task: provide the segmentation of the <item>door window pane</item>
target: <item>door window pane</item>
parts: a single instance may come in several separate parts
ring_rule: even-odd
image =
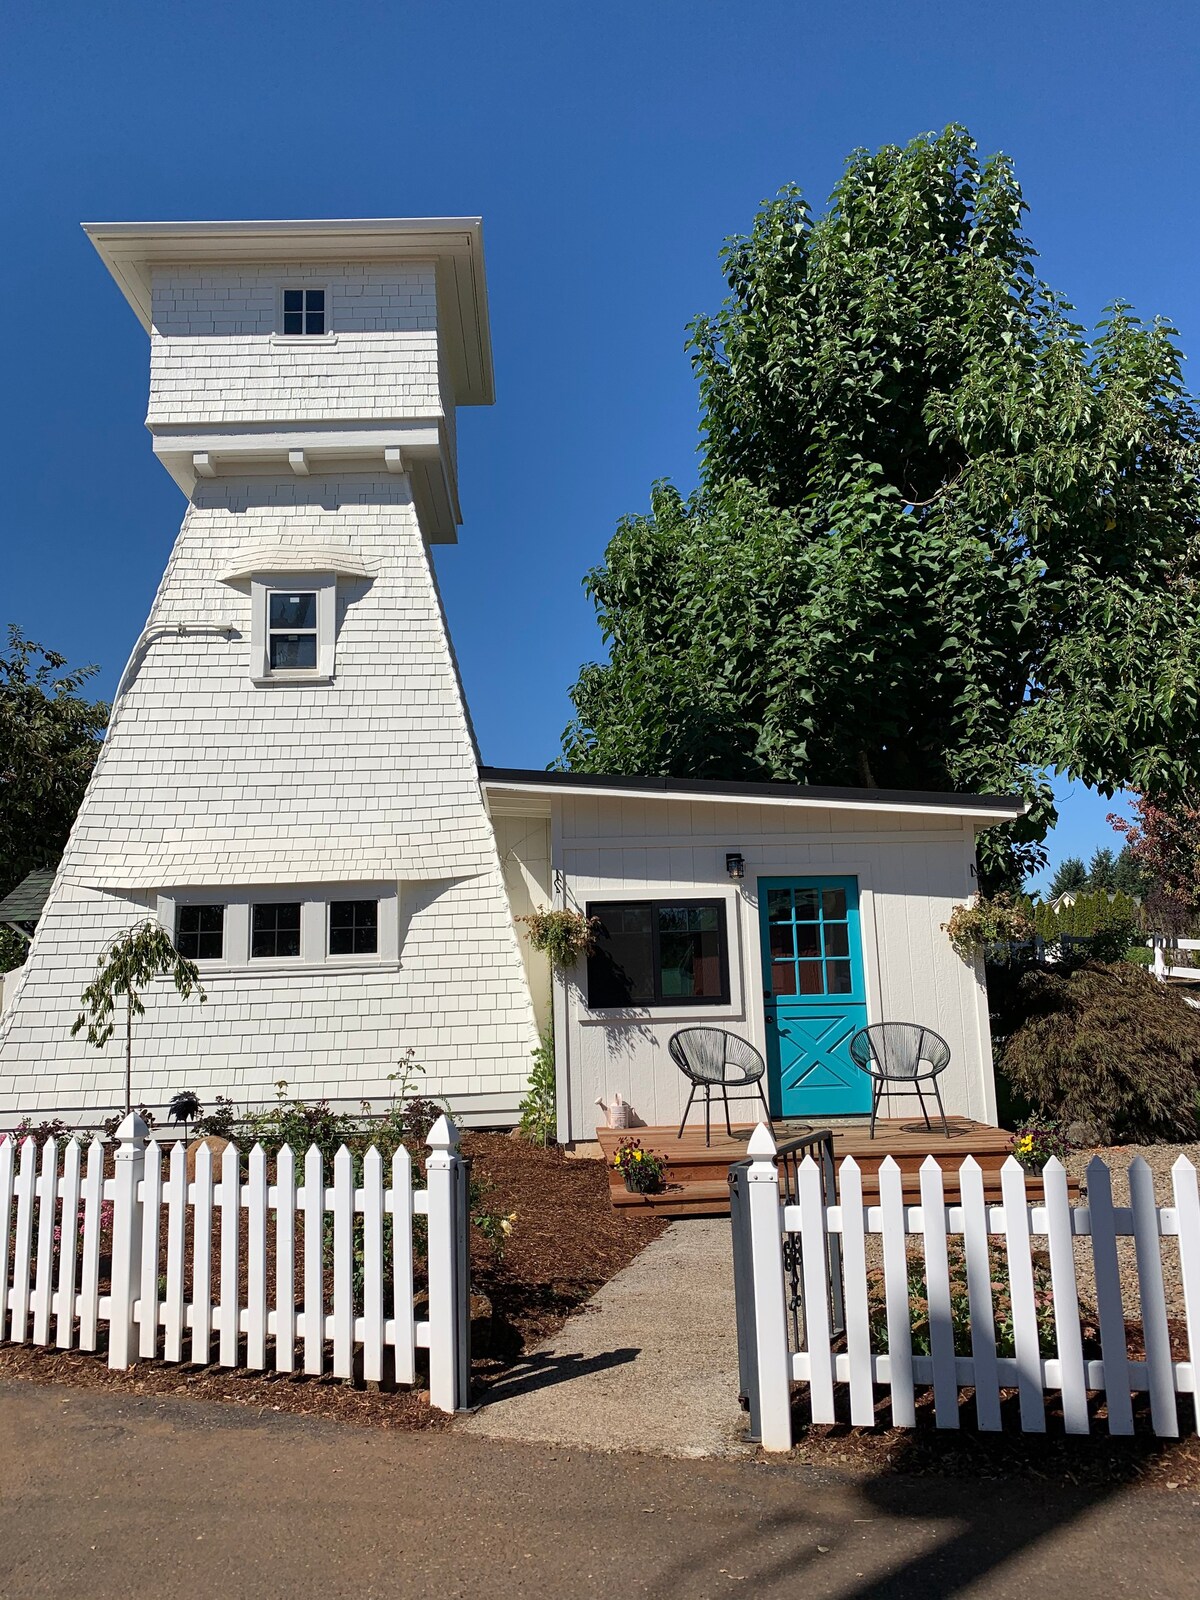
[[[846,894],[844,888],[827,888],[822,891],[823,915],[826,920],[845,920],[847,915]]]
[[[329,955],[343,955],[377,954],[378,946],[378,902],[374,900],[332,901],[329,908]]]
[[[796,994],[796,974],[795,963],[789,960],[785,962],[777,961],[772,964],[771,973],[772,993],[776,996],[788,996]]]
[[[851,963],[847,960],[830,960],[825,963],[826,968],[828,992],[832,994],[846,994],[852,992]]]
[[[849,933],[848,926],[843,923],[827,923],[824,928],[825,954],[829,956],[845,957],[849,956]]]
[[[300,955],[300,918],[301,908],[299,903],[260,904],[252,906],[251,957],[294,957]]]
[[[795,890],[795,915],[797,921],[814,921],[819,919],[820,913],[820,897],[817,888],[804,888]]]
[[[790,889],[768,889],[767,897],[768,917],[769,922],[790,921],[792,914],[792,898]]]
[[[795,953],[795,931],[791,924],[773,926],[769,928],[769,942],[772,959],[791,959]]]
[[[823,963],[819,961],[803,961],[799,964],[799,994],[804,995],[819,995],[825,993],[823,978]]]
[[[190,905],[178,907],[176,917],[175,945],[180,955],[189,960],[220,960],[223,955],[223,935],[224,905]]]
[[[821,955],[820,936],[820,928],[816,922],[806,924],[798,924],[795,929],[797,955],[803,958],[817,957]]]

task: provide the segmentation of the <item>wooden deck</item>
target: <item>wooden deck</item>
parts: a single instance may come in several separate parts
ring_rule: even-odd
[[[673,1215],[715,1215],[729,1212],[727,1175],[730,1165],[744,1158],[754,1124],[734,1124],[732,1136],[713,1128],[710,1147],[705,1147],[703,1127],[687,1126],[680,1140],[675,1127],[639,1127],[628,1130],[596,1129],[609,1169],[610,1195],[615,1206],[644,1206]],[[986,1198],[1000,1200],[999,1171],[1010,1153],[1010,1132],[956,1117],[948,1118],[951,1135],[947,1140],[936,1125],[932,1134],[918,1121],[909,1119],[879,1120],[874,1141],[870,1138],[867,1120],[827,1124],[775,1121],[772,1130],[779,1145],[828,1125],[833,1132],[835,1162],[852,1155],[862,1168],[864,1199],[869,1203],[878,1198],[878,1165],[891,1155],[901,1167],[906,1201],[919,1202],[919,1168],[931,1153],[943,1164],[947,1197],[957,1198],[957,1168],[970,1154],[983,1169]],[[667,1189],[652,1197],[631,1194],[611,1164],[620,1139],[633,1136],[667,1163]]]

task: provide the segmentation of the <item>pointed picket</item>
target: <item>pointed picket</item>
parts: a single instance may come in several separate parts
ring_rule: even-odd
[[[946,1211],[942,1168],[931,1154],[920,1168],[926,1284],[929,1321],[936,1427],[956,1430],[959,1426],[958,1398],[951,1299]]]
[[[14,1269],[11,1293],[11,1339],[16,1343],[26,1343],[31,1292],[33,1224],[35,1206],[37,1145],[31,1135],[21,1141],[20,1156],[15,1185],[17,1208],[14,1241]]]
[[[382,1381],[383,1374],[384,1318],[383,1291],[384,1266],[383,1245],[384,1192],[382,1156],[373,1144],[366,1153],[363,1163],[363,1378],[367,1381]]]
[[[826,1221],[821,1170],[811,1156],[806,1156],[798,1168],[798,1201],[800,1210],[805,1333],[809,1360],[810,1405],[813,1422],[832,1423],[837,1421],[834,1403],[834,1366],[831,1348],[828,1274],[826,1252]]]
[[[81,1148],[77,1140],[71,1139],[67,1143],[64,1155],[61,1193],[59,1253],[55,1302],[56,1322],[56,1343],[59,1349],[71,1348],[73,1342],[76,1302],[76,1280],[78,1253],[81,1182]],[[0,1221],[2,1217],[3,1178],[0,1174]],[[0,1329],[3,1325],[3,1308],[0,1302]]]
[[[256,1142],[250,1153],[248,1167],[247,1206],[247,1342],[246,1366],[252,1369],[263,1369],[266,1365],[267,1307],[266,1270],[267,1236],[267,1179],[266,1154],[261,1144]]]
[[[55,1257],[58,1199],[58,1145],[52,1136],[43,1141],[38,1187],[37,1270],[32,1302],[33,1322],[33,1342],[38,1345],[50,1344],[50,1324]]]
[[[1134,1241],[1153,1430],[1158,1437],[1178,1437],[1179,1427],[1166,1307],[1159,1233],[1152,1172],[1145,1160],[1138,1156],[1130,1165],[1128,1173],[1133,1219]]]
[[[211,1358],[212,1312],[211,1292],[213,1197],[214,1193],[212,1152],[206,1140],[197,1150],[193,1188],[193,1279],[191,1357],[193,1365],[208,1366]]]
[[[7,1331],[9,1269],[12,1234],[12,1215],[14,1192],[14,1172],[16,1147],[14,1137],[8,1133],[0,1134],[0,1343],[5,1342]]]
[[[1090,1428],[1074,1248],[1073,1222],[1066,1171],[1058,1157],[1051,1157],[1045,1164],[1042,1176],[1046,1211],[1056,1342],[1059,1365],[1064,1428],[1068,1434],[1087,1434]]]
[[[839,1195],[842,1218],[842,1268],[844,1276],[844,1311],[849,1372],[851,1423],[855,1426],[871,1426],[874,1422],[874,1387],[867,1282],[861,1169],[851,1156],[842,1161],[839,1177]]]
[[[304,1304],[303,1315],[304,1371],[311,1376],[322,1374],[325,1331],[323,1264],[325,1201],[322,1155],[315,1145],[310,1147],[305,1157],[302,1202],[304,1217]]]
[[[161,1200],[162,1196],[161,1147],[157,1141],[150,1140],[145,1150],[142,1185],[142,1229],[138,1315],[139,1323],[138,1353],[143,1358],[153,1358],[157,1352],[159,1320],[159,1269],[161,1234]]]
[[[1041,1361],[1032,1269],[1029,1211],[1024,1170],[1016,1159],[1009,1156],[1001,1169],[1001,1183],[1004,1209],[1006,1248],[1014,1329],[1015,1356],[1017,1368],[1021,1427],[1025,1433],[1042,1433],[1046,1428]]]
[[[219,1359],[221,1366],[234,1367],[238,1365],[240,1336],[239,1321],[240,1296],[239,1289],[241,1207],[240,1153],[236,1145],[229,1143],[223,1150],[218,1200],[221,1213]]]
[[[278,1151],[276,1185],[275,1364],[277,1372],[294,1371],[295,1361],[296,1308],[295,1301],[295,1243],[296,1209],[295,1160],[291,1146],[285,1145]]]
[[[976,1420],[980,1431],[999,1431],[1001,1423],[994,1308],[991,1286],[991,1269],[988,1218],[982,1170],[973,1156],[968,1156],[959,1167],[959,1181],[963,1218],[963,1244],[965,1253]]]
[[[344,1143],[334,1155],[334,1259],[333,1268],[334,1334],[333,1371],[335,1376],[348,1380],[353,1374],[354,1316],[353,1295],[353,1240],[355,1216],[353,1157]]]
[[[400,1145],[392,1157],[392,1207],[393,1229],[392,1254],[393,1278],[393,1334],[395,1358],[395,1379],[398,1384],[411,1385],[415,1382],[415,1325],[413,1267],[413,1201],[412,1158],[407,1148]]]
[[[172,1147],[166,1191],[167,1209],[167,1261],[164,1303],[164,1359],[171,1362],[182,1362],[184,1332],[186,1321],[185,1241],[188,1204],[187,1166],[187,1150],[183,1140],[177,1140]]]
[[[1193,1424],[1200,1433],[1200,1190],[1198,1186],[1196,1169],[1190,1161],[1181,1155],[1172,1167],[1173,1192],[1178,1219],[1178,1243],[1188,1340],[1189,1358],[1192,1370]]]
[[[94,1352],[98,1341],[100,1241],[105,1155],[102,1143],[97,1137],[89,1145],[83,1187],[83,1222],[81,1246],[81,1284],[79,1300],[79,1349]]]
[[[880,1165],[878,1176],[882,1217],[882,1246],[884,1267],[892,1425],[898,1427],[913,1427],[916,1421],[913,1379],[912,1333],[902,1173],[894,1158],[887,1156]]]
[[[1109,1431],[1110,1435],[1130,1435],[1134,1432],[1129,1365],[1110,1170],[1101,1158],[1097,1156],[1088,1161],[1086,1172],[1087,1195],[1090,1215],[1091,1244]]]

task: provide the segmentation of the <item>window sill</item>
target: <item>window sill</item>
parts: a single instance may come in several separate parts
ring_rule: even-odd
[[[578,1015],[580,1026],[612,1026],[688,1022],[701,1025],[714,1018],[724,1021],[742,1020],[743,1014],[742,1007],[736,1001],[699,1001],[686,1006],[673,1005],[589,1009],[581,1005]]]
[[[328,333],[321,335],[287,335],[273,332],[270,337],[272,345],[287,347],[326,347],[336,345],[338,341],[338,335],[334,333]]]
[[[360,975],[375,973],[397,973],[402,966],[399,960],[333,957],[325,961],[314,962],[299,958],[253,959],[244,963],[233,964],[196,962],[204,986],[222,979],[241,979],[247,976],[274,978],[285,976],[326,976],[335,974]],[[167,985],[173,981],[168,974],[154,980]]]
[[[252,677],[251,682],[258,687],[331,686],[334,681],[333,675],[314,672],[277,672],[266,676]]]

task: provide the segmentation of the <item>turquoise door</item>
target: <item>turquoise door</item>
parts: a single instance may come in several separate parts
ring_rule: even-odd
[[[848,1048],[851,1038],[867,1021],[857,878],[844,876],[758,879],[763,958],[769,1100],[776,1115],[809,1119],[870,1111],[870,1078],[853,1063]]]

